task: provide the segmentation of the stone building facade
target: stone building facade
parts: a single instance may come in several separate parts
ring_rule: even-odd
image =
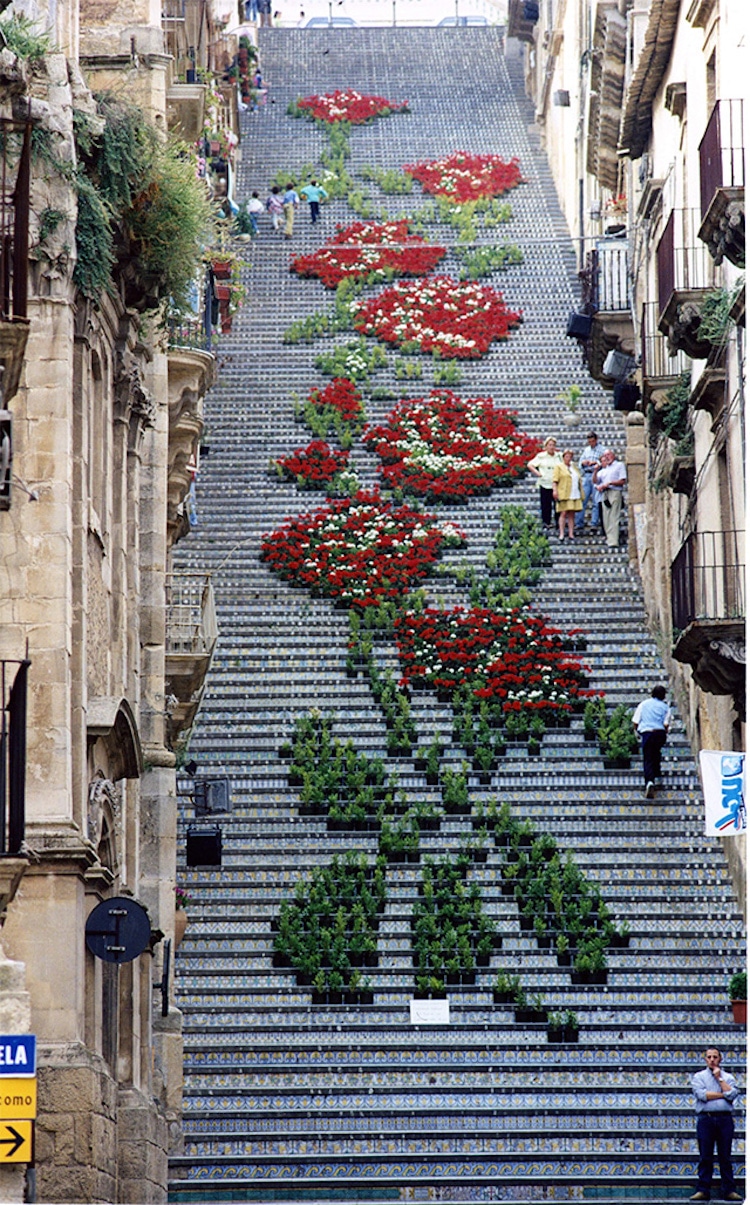
[[[745,509],[743,423],[745,370],[744,189],[746,86],[745,13],[733,0],[540,0],[540,4],[510,0],[508,54],[523,54],[527,86],[561,201],[577,246],[582,287],[578,328],[581,348],[592,376],[613,391],[613,404],[622,408],[629,479],[630,553],[643,581],[646,607],[696,752],[701,748],[744,748],[745,696]],[[741,901],[745,900],[745,838],[723,840]]]
[[[167,1152],[179,1146],[182,1075],[181,1017],[168,995],[164,1011],[160,989],[166,942],[174,937],[176,840],[175,747],[194,718],[215,635],[209,582],[182,581],[171,572],[171,547],[189,531],[186,504],[202,433],[202,399],[212,380],[214,355],[203,346],[172,346],[156,318],[152,283],[137,279],[122,259],[113,267],[111,288],[94,298],[84,296],[74,281],[78,196],[75,180],[77,124],[99,121],[94,93],[105,88],[138,103],[157,130],[167,134],[171,60],[165,51],[160,5],[151,0],[47,4],[24,3],[23,10],[49,38],[49,49],[30,61],[0,50],[0,111],[5,181],[2,210],[16,254],[3,263],[13,282],[12,296],[0,298],[0,362],[4,366],[2,411],[12,453],[0,521],[0,659],[12,664],[28,659],[25,845],[20,857],[0,860],[0,892],[5,909],[0,967],[0,1032],[34,1032],[38,1045],[39,1112],[36,1127],[36,1200],[144,1202],[166,1200]],[[86,917],[99,902],[114,896],[132,897],[147,909],[152,939],[142,955],[120,965],[95,958],[85,946]],[[23,1166],[0,1168],[0,1199],[23,1200]],[[191,640],[178,630],[174,600],[191,610]],[[29,165],[28,210],[24,201],[23,164]],[[28,127],[30,155],[21,150]]]

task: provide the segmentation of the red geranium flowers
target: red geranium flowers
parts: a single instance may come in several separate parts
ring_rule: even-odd
[[[408,111],[408,101],[394,102],[376,95],[362,94],[353,89],[337,90],[331,94],[309,96],[297,102],[297,108],[310,118],[330,124],[346,121],[354,125],[363,124],[375,118]]]
[[[445,247],[426,244],[419,236],[410,236],[408,219],[385,223],[355,223],[339,231],[337,235],[312,255],[295,257],[291,264],[291,270],[304,277],[318,277],[327,288],[334,288],[343,280],[349,278],[400,276],[421,276],[431,271],[447,252]]]
[[[355,497],[340,500],[314,512],[289,519],[276,531],[262,538],[262,556],[279,575],[316,593],[363,607],[377,605],[408,590],[413,583],[425,576],[443,548],[461,545],[463,536],[453,524],[438,524],[434,518],[404,505],[396,506],[381,498],[377,491],[361,491]]]
[[[523,182],[518,161],[515,157],[508,162],[493,154],[474,155],[461,151],[439,160],[422,162],[404,166],[403,170],[419,181],[425,192],[435,196],[441,196],[457,203],[464,203],[501,195]]]
[[[472,495],[485,492],[499,484],[510,484],[525,473],[528,462],[539,449],[538,441],[516,430],[514,412],[496,408],[490,398],[462,399],[450,391],[433,390],[428,398],[403,401],[394,408],[384,426],[366,428],[364,439],[382,460],[381,475],[389,487],[400,487],[409,492],[427,496],[432,500],[462,500]]]
[[[294,480],[304,488],[313,489],[326,485],[340,472],[347,467],[349,456],[348,451],[335,451],[325,440],[312,440],[306,447],[297,449],[289,456],[278,459],[274,462],[287,478]]]
[[[572,701],[583,693],[584,669],[579,660],[565,651],[563,634],[548,625],[544,619],[530,615],[525,609],[515,608],[504,614],[480,608],[456,609],[450,611],[429,610],[397,617],[396,634],[405,685],[424,685],[439,690],[454,690],[467,683],[477,697],[501,699],[503,711],[570,711]]]
[[[447,276],[437,276],[413,282],[397,282],[373,298],[357,303],[353,308],[353,325],[356,330],[409,350],[417,350],[443,358],[478,358],[485,354],[493,341],[507,338],[510,329],[521,321],[521,312],[508,310],[500,293],[489,287],[472,282],[458,282]]]

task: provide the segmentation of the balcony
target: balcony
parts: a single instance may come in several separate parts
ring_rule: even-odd
[[[539,16],[538,5],[530,4],[525,0],[509,0],[508,11],[507,37],[512,37],[524,42],[533,43],[535,26]]]
[[[685,542],[672,563],[671,573],[672,589],[673,655],[675,659],[691,666],[693,678],[701,690],[718,695],[732,695],[738,715],[745,719],[745,531],[693,533]]]
[[[694,209],[672,210],[656,249],[659,315],[658,328],[667,338],[672,353],[682,349],[691,358],[706,359],[712,346],[698,336],[702,304],[705,297],[717,284],[716,266],[707,248],[698,238],[699,214]]]
[[[29,215],[29,198],[31,143],[31,123],[2,119],[0,123],[0,135],[5,152],[0,158],[0,365],[3,369],[0,390],[0,404],[7,404],[17,392],[28,336],[27,301],[28,289]]]
[[[708,247],[714,261],[718,266],[725,257],[738,267],[745,267],[744,184],[744,113],[742,100],[720,100],[715,104],[699,148],[701,207],[701,221],[698,236]]]
[[[598,180],[599,184],[615,193],[619,191],[619,161],[617,150],[622,109],[627,35],[627,25],[614,0],[601,1],[596,8],[590,80],[587,155],[587,170]]]
[[[167,712],[167,735],[170,746],[174,747],[181,733],[189,731],[193,724],[201,702],[206,678],[210,667],[218,633],[212,582],[210,576],[205,574],[175,572],[167,576],[166,591],[166,694],[172,696]]]
[[[582,285],[582,301],[584,310],[592,316],[591,334],[586,344],[586,361],[592,377],[608,386],[612,384],[611,379],[603,373],[604,362],[609,352],[616,350],[632,357],[634,350],[634,332],[630,305],[631,297],[627,242],[621,238],[597,239],[594,249],[587,254],[587,266],[579,275]]]
[[[651,401],[657,411],[665,405],[667,392],[677,383],[682,373],[690,369],[690,360],[682,351],[674,352],[670,349],[667,339],[660,332],[657,325],[658,315],[656,302],[648,302],[642,306],[641,335],[641,363],[642,389],[644,400]]]
[[[168,356],[169,435],[168,450],[167,521],[168,542],[171,547],[190,530],[187,501],[194,475],[197,470],[199,444],[203,430],[203,398],[213,382],[215,357],[206,347],[206,338],[203,323],[196,319],[170,326]]]

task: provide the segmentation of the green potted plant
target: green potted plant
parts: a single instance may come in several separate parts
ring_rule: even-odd
[[[565,408],[565,412],[563,416],[563,421],[566,426],[571,427],[577,427],[581,422],[581,416],[579,412],[582,399],[582,389],[580,385],[576,384],[572,384],[565,390],[558,394],[556,400],[563,401]]]
[[[747,1003],[747,970],[742,970],[733,974],[729,979],[728,992],[732,1007],[733,1019],[736,1024],[746,1025]]]

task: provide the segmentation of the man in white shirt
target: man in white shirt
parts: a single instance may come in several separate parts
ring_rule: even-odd
[[[623,491],[627,477],[625,464],[615,458],[615,454],[609,449],[602,454],[600,467],[594,472],[594,487],[601,502],[603,525],[608,546],[616,548],[619,544],[619,523],[623,497]]]
[[[720,1199],[724,1201],[741,1201],[742,1197],[736,1190],[731,1159],[731,1149],[734,1130],[733,1113],[734,1102],[739,1094],[734,1077],[721,1070],[722,1054],[717,1048],[708,1048],[705,1053],[706,1067],[692,1078],[692,1087],[697,1117],[697,1134],[699,1149],[698,1190],[690,1199],[696,1201],[709,1201],[711,1197],[715,1147],[721,1177],[722,1189]]]
[[[671,719],[671,712],[666,700],[666,690],[664,686],[658,685],[653,688],[651,697],[644,700],[638,705],[633,714],[632,720],[642,744],[645,793],[647,798],[653,798],[656,782],[661,776],[661,751],[666,741]]]

